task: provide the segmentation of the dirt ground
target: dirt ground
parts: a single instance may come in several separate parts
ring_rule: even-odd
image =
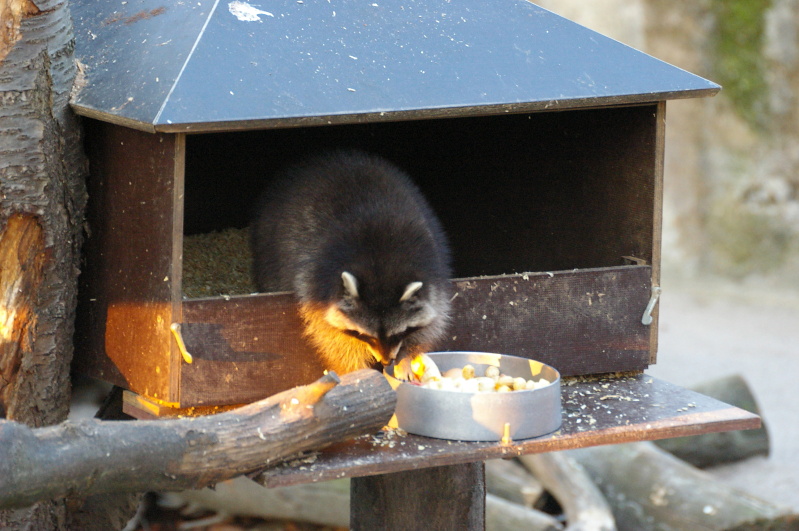
[[[799,384],[799,289],[782,289],[777,283],[766,286],[762,282],[738,283],[709,280],[684,280],[664,274],[662,282],[663,292],[660,304],[660,323],[658,363],[648,369],[648,373],[676,384],[687,386],[736,373],[741,374],[750,386],[758,403],[771,439],[771,455],[713,469],[711,473],[732,486],[799,512]]]

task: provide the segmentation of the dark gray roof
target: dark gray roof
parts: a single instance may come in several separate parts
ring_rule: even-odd
[[[207,131],[452,116],[467,112],[472,115],[636,103],[715,94],[719,86],[574,23],[523,0],[253,0],[249,2],[221,0],[184,0],[165,3],[152,0],[73,0],[72,5],[78,58],[83,64],[87,82],[71,102],[77,113],[150,131]]]

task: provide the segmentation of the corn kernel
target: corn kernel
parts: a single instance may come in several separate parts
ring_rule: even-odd
[[[465,379],[471,379],[475,377],[475,370],[474,366],[468,364],[463,367],[462,372],[462,377]]]
[[[501,374],[497,380],[497,384],[501,386],[505,386],[512,387],[514,383],[514,378],[511,376],[503,374]]]

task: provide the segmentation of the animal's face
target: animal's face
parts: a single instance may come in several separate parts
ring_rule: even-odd
[[[386,303],[384,296],[379,304],[362,295],[359,291],[358,281],[351,273],[345,272],[342,275],[342,296],[337,302],[329,307],[325,314],[325,320],[331,325],[345,334],[361,341],[367,345],[376,360],[385,365],[411,351],[418,345],[435,340],[443,331],[448,313],[448,300],[444,299],[447,305],[442,305],[436,294],[435,286],[426,286],[420,281],[411,281],[395,294],[395,300]]]

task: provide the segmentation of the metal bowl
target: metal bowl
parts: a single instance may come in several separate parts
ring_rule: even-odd
[[[410,433],[436,438],[466,441],[481,441],[518,440],[540,436],[557,430],[561,424],[560,374],[552,367],[537,361],[508,355],[477,352],[439,352],[429,354],[442,372],[469,364],[473,365],[478,375],[484,374],[486,368],[491,365],[498,367],[501,373],[532,380],[547,379],[552,384],[536,389],[501,393],[493,392],[467,392],[430,389],[407,383],[394,378],[394,365],[385,368],[386,378],[397,393],[397,404],[392,424]]]

